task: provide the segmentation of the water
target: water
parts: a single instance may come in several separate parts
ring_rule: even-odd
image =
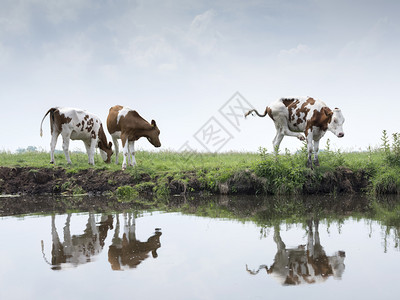
[[[397,297],[400,262],[397,228],[383,226],[380,222],[361,217],[348,217],[337,220],[333,218],[298,222],[279,221],[269,225],[257,223],[250,220],[202,217],[175,212],[129,210],[124,212],[102,213],[81,213],[40,215],[8,216],[0,218],[0,299],[242,299],[287,299],[291,298],[308,299],[393,299]]]

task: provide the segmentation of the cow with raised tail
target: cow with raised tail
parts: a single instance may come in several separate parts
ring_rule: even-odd
[[[146,137],[151,144],[156,147],[160,147],[161,143],[159,139],[160,131],[155,121],[148,122],[140,116],[138,112],[127,107],[117,105],[109,108],[109,114],[107,118],[107,128],[114,142],[116,155],[116,164],[118,164],[118,160],[119,148],[118,139],[121,139],[123,150],[123,159],[122,170],[126,169],[127,164],[126,161],[128,157],[128,164],[134,167],[136,163],[135,156],[134,144],[140,137]]]
[[[268,114],[270,118],[274,121],[276,129],[276,135],[273,141],[274,150],[277,152],[284,136],[294,136],[301,140],[306,140],[308,153],[307,167],[312,168],[312,155],[314,150],[314,165],[319,166],[318,154],[319,148],[319,142],[326,132],[328,130],[340,138],[344,136],[343,128],[343,124],[345,120],[340,109],[336,108],[332,110],[323,102],[309,97],[303,98],[282,98],[274,102],[269,106],[266,107],[264,114],[261,114],[255,109],[249,111],[244,115],[246,117],[254,112],[260,117],[264,117]]]
[[[111,141],[108,143],[101,121],[97,116],[86,111],[72,108],[63,108],[58,107],[54,108],[50,108],[44,116],[40,126],[40,134],[42,137],[42,124],[47,115],[50,114],[50,125],[52,138],[50,146],[51,148],[51,159],[50,163],[54,163],[54,153],[58,137],[61,133],[63,140],[63,150],[68,163],[71,164],[71,160],[68,152],[70,139],[83,141],[88,155],[89,164],[94,165],[94,160],[95,148],[98,147],[103,160],[107,163],[109,163],[113,154]]]

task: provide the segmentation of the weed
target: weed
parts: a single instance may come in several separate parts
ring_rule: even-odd
[[[382,145],[381,147],[384,153],[386,162],[390,165],[400,166],[400,133],[392,133],[393,141],[391,145],[388,136],[386,130],[384,130],[382,136],[381,141],[382,139]]]
[[[119,201],[129,201],[133,199],[138,197],[138,191],[133,188],[133,187],[127,185],[123,185],[125,186],[118,187],[116,191],[116,195]]]
[[[299,154],[291,155],[287,153],[285,156],[274,154],[267,154],[266,149],[261,148],[260,153],[261,161],[254,166],[255,172],[257,176],[265,177],[267,179],[265,189],[269,194],[289,194],[298,193],[302,188],[305,181],[305,175],[304,177],[305,167],[304,163],[300,163],[298,155]]]

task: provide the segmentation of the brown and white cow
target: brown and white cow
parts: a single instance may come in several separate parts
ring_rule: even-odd
[[[123,159],[122,170],[126,169],[127,164],[126,159],[128,156],[128,165],[135,166],[136,162],[135,157],[134,142],[142,137],[146,137],[151,144],[156,147],[160,147],[161,145],[159,138],[160,131],[153,119],[151,124],[144,119],[134,110],[120,105],[117,105],[110,108],[108,117],[107,118],[107,127],[109,132],[112,137],[115,146],[116,158],[116,164],[118,164],[118,160],[119,148],[118,139],[121,139],[123,150]]]
[[[70,156],[68,151],[70,139],[75,140],[81,140],[84,142],[88,156],[89,164],[94,165],[94,160],[95,148],[98,147],[103,160],[107,163],[109,163],[113,154],[111,141],[108,143],[101,121],[97,116],[86,111],[72,108],[63,108],[57,107],[55,108],[50,108],[44,116],[41,123],[40,130],[40,134],[42,137],[42,124],[47,115],[50,114],[50,125],[52,138],[50,146],[51,148],[51,159],[50,163],[54,163],[54,152],[58,137],[61,133],[63,140],[63,150],[68,163],[71,164]]]
[[[312,156],[314,148],[314,165],[319,167],[318,153],[320,140],[328,130],[340,138],[344,136],[343,128],[343,124],[345,120],[340,109],[336,108],[332,111],[324,102],[308,97],[303,98],[282,98],[274,102],[269,106],[266,107],[264,114],[261,114],[255,109],[249,111],[244,115],[246,117],[254,112],[260,117],[264,117],[268,114],[275,124],[276,130],[276,135],[273,141],[274,150],[277,152],[284,136],[294,136],[301,140],[307,140],[308,157],[307,166],[312,168]],[[301,133],[302,131],[305,135],[305,138]]]

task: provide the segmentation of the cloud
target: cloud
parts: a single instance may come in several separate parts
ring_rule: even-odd
[[[392,39],[391,35],[395,36],[395,32],[390,32],[393,30],[393,26],[387,17],[384,17],[379,19],[374,23],[371,26],[366,32],[365,34],[361,36],[346,43],[339,53],[339,58],[344,59],[360,60],[361,59],[376,57],[382,54],[382,52],[390,46],[394,46],[393,43],[398,43],[397,39]]]
[[[298,44],[297,47],[289,49],[289,50],[284,49],[279,52],[279,58],[283,58],[283,59],[287,58],[291,58],[311,53],[311,48],[306,45],[302,44]]]
[[[205,12],[196,16],[193,20],[190,26],[190,32],[196,35],[200,35],[206,33],[210,28],[212,21],[216,15],[215,11],[211,9],[212,10],[208,10]]]
[[[179,54],[166,38],[160,35],[153,35],[151,36],[139,36],[129,41],[127,45],[119,50],[124,60],[129,63],[142,67],[153,67],[165,70],[176,70],[179,59]]]
[[[196,51],[202,55],[208,55],[217,48],[218,44],[222,37],[222,35],[218,32],[217,27],[215,20],[217,14],[214,10],[210,9],[201,14],[195,16],[192,22],[191,22],[187,37],[188,42],[194,47]]]
[[[17,2],[12,0],[10,1],[6,1],[1,3],[2,8],[0,11],[0,37],[9,34],[19,34],[27,32],[29,27],[29,17],[30,15],[28,7],[22,2]]]
[[[83,67],[93,61],[93,46],[91,41],[83,34],[79,34],[66,39],[52,43],[47,43],[42,46],[43,52],[45,55],[43,59],[43,63],[62,65],[68,68],[74,66]]]
[[[92,8],[96,5],[89,0],[61,0],[53,1],[33,0],[32,3],[39,7],[44,11],[45,18],[54,24],[58,24],[64,22],[77,20],[80,14],[86,9]]]
[[[5,65],[10,58],[11,57],[11,53],[10,53],[9,49],[8,49],[0,43],[0,66],[3,65]]]

